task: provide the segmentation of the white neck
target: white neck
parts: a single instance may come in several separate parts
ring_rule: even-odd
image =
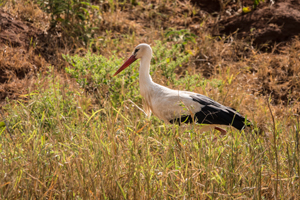
[[[139,72],[139,79],[140,91],[142,95],[143,96],[144,96],[146,92],[153,84],[153,82],[150,75],[150,62],[152,57],[151,53],[147,54],[146,54],[141,58]]]

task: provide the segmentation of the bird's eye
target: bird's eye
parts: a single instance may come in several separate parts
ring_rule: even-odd
[[[134,54],[135,55],[139,50],[140,49],[135,49]]]

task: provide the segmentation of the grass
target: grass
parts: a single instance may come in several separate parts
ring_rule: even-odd
[[[209,17],[202,21],[198,31],[191,33],[192,27],[200,22],[192,21],[197,17],[198,9],[188,3],[156,1],[151,5],[144,1],[131,2],[95,1],[100,8],[102,23],[98,30],[93,30],[94,38],[85,44],[80,41],[72,40],[73,35],[64,35],[54,38],[50,59],[45,61],[42,55],[35,55],[33,49],[22,55],[23,62],[12,56],[17,49],[7,49],[8,54],[2,54],[1,66],[23,66],[25,62],[29,72],[33,63],[40,63],[39,70],[19,82],[10,82],[11,89],[15,85],[26,85],[14,100],[7,98],[2,109],[13,135],[12,141],[5,125],[0,119],[0,199],[185,199],[285,199],[298,199],[300,195],[300,139],[299,132],[300,126],[298,98],[299,44],[298,38],[279,55],[257,51],[247,42],[234,40],[229,44],[226,38],[212,38],[205,30],[206,23],[213,19]],[[150,43],[155,54],[151,64],[151,74],[155,82],[175,89],[188,90],[204,94],[219,102],[237,109],[262,130],[262,134],[256,134],[252,131],[239,132],[229,128],[226,137],[220,137],[218,132],[199,133],[199,125],[184,126],[166,125],[153,115],[150,119],[138,108],[142,106],[142,100],[138,88],[138,64],[134,65],[115,78],[111,76],[129,55],[135,45],[142,42]],[[44,26],[52,20],[32,3],[27,2],[22,16],[33,20],[37,27]],[[22,4],[16,0],[14,5],[7,3],[12,13]],[[36,19],[31,16],[45,16]],[[49,63],[58,63],[54,67]]]
[[[47,86],[38,86],[36,91],[29,91],[27,103],[21,100],[7,105],[6,110],[10,114],[7,118],[11,125],[14,132],[14,145],[8,135],[4,133],[5,127],[1,128],[1,184],[1,197],[11,199],[22,198],[26,199],[37,198],[65,198],[88,199],[92,198],[111,199],[132,199],[199,198],[208,198],[229,199],[241,198],[268,199],[273,197],[276,189],[278,198],[298,197],[299,193],[299,123],[287,130],[285,122],[274,122],[275,129],[269,137],[231,130],[227,136],[219,138],[218,133],[212,132],[200,134],[197,128],[192,126],[180,127],[173,125],[165,125],[155,119],[148,120],[141,111],[127,101],[121,101],[118,107],[113,106],[111,97],[105,99],[101,108],[93,105],[90,98],[86,96],[82,89],[73,87],[68,80],[56,77],[51,68],[47,79],[39,78],[38,84]],[[289,120],[296,120],[295,116],[290,116]],[[125,86],[122,94],[126,94]]]

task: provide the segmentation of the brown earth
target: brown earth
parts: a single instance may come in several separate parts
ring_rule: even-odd
[[[2,48],[5,45],[13,47],[21,47],[20,49],[28,50],[32,40],[33,42],[41,33],[42,32],[29,24],[24,23],[24,21],[17,20],[11,15],[2,11],[0,11],[0,41]]]
[[[38,19],[46,21],[44,16],[40,15],[41,11],[30,7],[26,7],[21,10],[20,9],[19,18],[17,13],[12,14],[0,9],[0,103],[4,102],[5,98],[9,97],[9,99],[16,99],[26,97],[29,86],[33,87],[36,75],[38,71],[45,70],[45,66],[53,65],[59,68],[63,64],[61,54],[63,50],[58,51],[59,48],[73,49],[71,48],[67,48],[63,41],[59,28],[52,30],[41,27],[43,31],[35,27],[33,21],[23,17],[29,13]],[[34,9],[39,15],[32,13]]]
[[[270,3],[264,4],[257,9],[249,13],[241,15],[237,15],[221,20],[217,25],[219,28],[219,34],[223,35],[224,34],[229,35],[237,31],[237,37],[240,39],[247,39],[253,42],[254,45],[257,45],[265,48],[267,44],[272,44],[267,47],[272,48],[273,44],[278,44],[284,42],[289,41],[300,33],[300,2],[297,0],[281,0],[272,5]]]
[[[200,9],[210,13],[217,12],[219,12],[221,8],[220,1],[218,0],[191,0],[191,4],[192,3],[200,7]]]
[[[222,5],[220,0],[191,0],[191,3],[200,7],[200,9],[209,13],[213,13],[225,11],[227,12],[227,14],[238,11],[242,6],[245,7],[253,7],[253,0],[246,0],[240,1],[240,4],[230,1],[226,3],[225,2],[224,0]],[[267,0],[265,2],[261,2],[260,5],[265,5],[263,4],[270,2]]]
[[[300,33],[300,2],[291,0],[285,1],[277,1],[274,5],[270,6],[270,2],[263,3],[255,10],[249,13],[242,15],[237,15],[241,10],[241,5],[230,3],[221,8],[217,0],[208,1],[206,0],[194,0],[193,3],[199,6],[200,12],[193,14],[189,12],[188,4],[180,3],[176,10],[162,6],[157,8],[160,12],[166,13],[166,15],[159,15],[160,21],[157,21],[158,25],[164,29],[167,29],[171,25],[179,29],[189,29],[196,34],[208,28],[201,28],[200,24],[204,19],[202,12],[220,12],[221,21],[213,25],[219,30],[219,35],[225,34],[229,35],[233,33],[238,29],[237,38],[253,40],[254,44],[261,45],[270,41],[271,45],[276,43],[285,42],[281,44],[292,46],[291,50],[297,52],[300,44],[285,43]],[[57,55],[63,53],[58,51],[56,47],[69,50],[77,48],[64,47],[63,37],[58,29],[41,31],[22,18],[18,19],[0,9],[0,102],[6,98],[15,99],[19,97],[27,92],[28,85],[34,83],[34,74],[49,63],[59,68],[63,63]],[[298,68],[299,61],[297,53],[291,54],[287,50],[281,49],[281,52],[285,51],[284,55],[279,58],[275,59],[274,55],[270,54],[267,60],[262,60],[265,64],[266,68],[264,73],[256,67],[250,67],[250,73],[256,74],[252,78],[253,86],[252,91],[267,96],[272,93],[276,104],[289,99],[296,100],[300,93],[300,89],[298,83],[299,72]],[[229,44],[230,47],[217,46],[213,43],[204,45],[207,49],[200,49],[194,60],[190,65],[196,68],[201,68],[204,76],[209,77],[216,72],[216,65],[221,61],[225,66],[240,65],[235,63],[239,62],[244,59],[251,59],[255,54],[251,43],[239,42],[235,37],[233,43]],[[113,31],[113,33],[121,32],[125,33],[132,29],[138,34],[150,38],[153,36],[147,34],[147,29],[151,29],[152,25],[148,22],[158,14],[154,12],[150,14],[142,11],[151,11],[150,5],[144,4],[141,10],[129,11],[125,13],[120,12],[116,17],[125,19],[118,25],[118,20],[114,20],[114,15],[107,16],[104,14],[103,26],[99,28],[104,32],[108,29]],[[243,0],[243,6],[252,6],[253,0]],[[220,49],[220,53],[216,53],[213,49]],[[168,19],[170,13],[174,13]],[[141,9],[137,7],[131,9]],[[250,60],[246,60],[252,65]],[[251,76],[246,77],[250,80]]]
[[[234,61],[246,61],[245,65],[249,67],[250,73],[245,81],[251,81],[251,87],[249,88],[254,94],[267,96],[271,95],[273,99],[273,103],[286,105],[290,103],[294,103],[299,101],[300,94],[299,79],[300,72],[299,49],[300,19],[300,1],[296,0],[279,0],[273,5],[270,1],[260,4],[256,9],[252,9],[253,1],[244,1],[244,6],[249,6],[253,11],[241,15],[241,11],[234,13],[233,10],[238,10],[235,5],[230,4],[226,5],[225,12],[221,17],[220,21],[211,26],[213,35],[219,37],[232,35],[233,37],[229,37],[228,42],[230,47],[226,51],[230,53],[228,57],[224,51],[223,62],[226,65],[235,65]],[[200,62],[196,62],[196,66],[201,66],[204,76],[209,77],[215,73],[214,60],[210,60],[212,64],[206,65]],[[256,46],[260,50],[264,51],[257,54],[252,50],[252,46]],[[255,61],[251,59],[254,55],[259,62],[256,66]],[[238,40],[247,41],[249,43],[239,43]],[[205,59],[200,53],[199,59]],[[233,16],[226,16],[230,11]],[[200,0],[199,2],[209,2]],[[230,56],[231,61],[227,61]],[[234,51],[233,55],[230,51]],[[270,53],[262,53],[265,51]],[[219,30],[216,35],[216,30]]]
[[[296,36],[300,34],[300,2],[297,0],[276,1],[275,5],[267,4],[261,5],[259,8],[247,14],[243,15],[230,17],[219,22],[218,26],[221,26],[220,33],[228,35],[237,31],[237,38],[251,41],[258,47],[277,53],[281,53],[281,55],[273,55],[271,54],[262,56],[261,63],[265,63],[266,69],[259,69],[251,63],[256,73],[253,85],[257,85],[259,93],[267,96],[271,94],[274,100],[274,103],[282,103],[287,104],[299,101],[300,94],[299,79],[300,72],[299,51],[299,41]]]
[[[30,83],[29,79],[30,80],[37,70],[39,70],[45,61],[32,50],[35,45],[36,45],[37,39],[43,32],[23,21],[15,19],[11,14],[6,13],[2,10],[0,10],[0,102],[4,100],[6,97],[10,97],[10,99],[14,99],[19,98],[22,94],[26,93],[26,89]]]

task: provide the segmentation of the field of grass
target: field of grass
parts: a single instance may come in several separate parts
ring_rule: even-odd
[[[40,28],[54,26],[62,36],[48,46],[52,57],[45,58],[40,55],[26,57],[27,61],[40,62],[41,66],[30,79],[26,79],[26,89],[16,98],[7,98],[2,104],[0,122],[0,199],[296,199],[300,198],[300,127],[298,94],[300,66],[299,55],[300,40],[296,39],[280,53],[264,52],[251,46],[250,42],[237,40],[232,36],[232,42],[228,43],[228,37],[213,38],[205,27],[215,19],[210,16],[198,20],[199,9],[188,2],[178,1],[92,1],[69,15],[62,13],[60,17],[51,15],[53,7],[45,7],[41,2],[21,1],[5,1],[4,9],[12,13],[19,13],[21,19],[31,20],[34,26]],[[228,129],[228,134],[222,138],[217,131],[200,133],[200,125],[191,125],[181,126],[165,124],[155,116],[147,117],[142,110],[142,98],[139,92],[138,79],[138,62],[127,69],[116,77],[111,77],[114,73],[131,53],[134,47],[141,42],[151,43],[154,53],[151,65],[151,74],[154,81],[170,88],[198,92],[237,110],[254,123],[255,130],[238,131],[233,129]],[[26,54],[31,55],[39,47],[37,42]],[[286,76],[287,67],[294,76]],[[281,84],[286,84],[286,91],[281,89]],[[2,59],[14,60],[2,55]],[[74,5],[80,1],[73,0]],[[198,26],[197,32],[192,28]]]

